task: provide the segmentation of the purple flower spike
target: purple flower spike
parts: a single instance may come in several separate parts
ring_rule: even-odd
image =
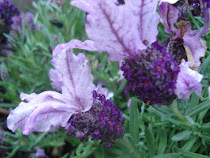
[[[160,19],[159,15],[156,11],[158,0],[139,0],[141,1],[132,0],[118,1],[118,2],[111,0],[72,0],[71,4],[87,12],[86,23],[86,31],[89,38],[94,41],[96,46],[99,51],[104,51],[108,52],[112,61],[119,61],[126,58],[136,58],[139,54],[140,50],[146,49],[148,45],[154,42],[158,33],[157,26]]]
[[[82,113],[75,114],[70,120],[68,125],[66,128],[67,131],[70,136],[78,136],[74,133],[81,132],[84,136],[79,138],[82,140],[87,140],[88,136],[92,136],[92,140],[97,139],[97,140],[101,140],[101,144],[105,142],[107,147],[111,147],[117,138],[121,138],[124,134],[124,130],[123,124],[125,119],[122,115],[122,111],[118,109],[116,105],[114,105],[111,101],[106,99],[104,95],[99,94],[95,91],[93,91],[93,98],[94,100],[92,108],[89,111]]]
[[[7,124],[9,129],[13,131],[17,129],[21,129],[24,135],[28,135],[30,133],[34,131],[39,132],[44,132],[48,131],[53,127],[60,126],[65,127],[67,124],[71,116],[76,113],[88,111],[92,106],[93,101],[92,92],[96,86],[93,83],[93,77],[91,74],[91,70],[88,66],[87,61],[84,55],[80,53],[77,56],[73,54],[72,48],[78,48],[91,50],[96,51],[91,41],[87,41],[83,42],[77,40],[73,40],[66,44],[61,44],[57,46],[53,52],[53,58],[52,62],[55,68],[59,71],[62,76],[62,94],[52,91],[46,91],[39,94],[33,93],[29,95],[22,93],[20,97],[22,101],[17,108],[13,109],[7,119]]]
[[[198,72],[191,69],[190,68],[190,63],[185,61],[186,60],[182,60],[182,63],[180,65],[180,74],[179,72],[176,85],[175,94],[179,97],[177,98],[186,100],[190,97],[191,91],[195,92],[198,96],[201,95],[202,89],[202,85],[200,83],[203,77],[204,76],[198,73]]]
[[[160,46],[156,42],[154,48],[149,48],[144,51],[142,51],[140,56],[136,59],[127,59],[125,63],[121,66],[121,70],[124,72],[124,76],[128,83],[130,87],[140,99],[147,104],[152,105],[157,104],[160,108],[161,104],[170,104],[176,97],[174,93],[176,81],[179,70],[178,64],[173,58],[171,54],[166,52],[166,48],[162,48],[165,46]],[[161,48],[160,50],[157,48]]]

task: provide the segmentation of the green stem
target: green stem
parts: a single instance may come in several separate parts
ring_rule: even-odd
[[[177,107],[177,104],[174,102],[170,105],[175,115],[184,123],[188,126],[191,127],[191,125],[187,120],[180,112]]]
[[[127,139],[128,138],[122,137],[121,140],[130,152],[134,151],[133,152],[133,154],[134,158],[141,158],[141,156],[139,154],[133,147]]]

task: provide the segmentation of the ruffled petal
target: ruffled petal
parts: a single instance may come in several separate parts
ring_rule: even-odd
[[[95,45],[100,52],[105,51],[109,53],[111,61],[119,61],[126,58],[134,58],[139,55],[140,50],[144,49],[150,44],[154,42],[157,34],[158,33],[157,26],[159,22],[159,16],[156,10],[158,0],[142,0],[138,2],[136,1],[125,1],[125,5],[117,5],[116,1],[110,0],[72,0],[71,4],[89,13],[86,18],[86,31],[89,38],[95,42]]]
[[[202,89],[202,85],[200,83],[203,77],[204,76],[194,70],[190,69],[190,63],[185,61],[186,60],[182,60],[182,63],[180,65],[180,71],[178,75],[177,80],[176,86],[175,93],[178,97],[179,99],[183,99],[185,100],[189,98],[192,91],[196,93],[198,96],[201,95]]]
[[[10,112],[10,114],[7,119],[7,124],[8,128],[14,132],[17,129],[21,129],[23,133],[23,134],[27,135],[32,132],[34,131],[39,132],[44,132],[48,131],[53,127],[60,126],[65,127],[72,114],[79,112],[78,108],[70,105],[68,100],[66,99],[59,93],[51,91],[47,91],[42,93],[38,94],[33,93],[29,95],[22,93],[21,92],[21,96],[22,102],[19,104],[20,105]],[[25,99],[28,102],[24,102]]]
[[[95,50],[94,45],[93,47],[92,42],[89,46],[90,41],[88,41],[82,42],[77,40],[73,40],[68,43],[64,44],[59,44],[55,49],[53,52],[53,59],[51,62],[56,69],[60,72],[63,78],[63,81],[62,94],[64,97],[69,99],[69,102],[76,106],[80,108],[81,111],[86,111],[90,109],[92,105],[93,100],[92,93],[93,77],[91,74],[91,70],[88,65],[87,62],[88,62],[84,54],[79,53],[77,56],[73,54],[72,48],[77,48],[89,50]]]
[[[165,32],[170,34],[175,35],[177,34],[179,30],[178,30],[174,27],[174,23],[176,22],[178,18],[179,10],[177,8],[170,4],[165,2],[164,2],[160,5],[159,9],[161,13],[164,26],[165,26]]]
[[[62,76],[58,70],[54,69],[51,68],[49,72],[49,77],[52,82],[51,84],[52,88],[57,90],[60,91],[61,91],[62,87],[62,83],[63,81]]]

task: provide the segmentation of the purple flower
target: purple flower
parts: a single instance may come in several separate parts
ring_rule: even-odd
[[[54,88],[56,90],[61,91],[62,89],[62,80],[63,82],[62,76],[60,72],[58,70],[54,69],[51,68],[49,72],[49,77],[52,82],[51,84],[52,88]]]
[[[7,24],[11,25],[13,23],[12,18],[13,17],[16,15],[19,15],[20,13],[18,9],[9,1],[5,0],[1,0],[3,1],[0,1],[0,18]]]
[[[104,51],[108,52],[112,61],[119,61],[126,58],[135,58],[139,55],[141,50],[145,49],[152,43],[156,41],[156,37],[158,33],[157,26],[159,22],[160,17],[156,10],[157,8],[157,4],[159,0],[151,0],[137,1],[135,0],[125,1],[124,0],[125,4],[121,3],[116,3],[116,1],[110,0],[72,0],[71,4],[87,12],[86,23],[86,31],[89,38],[94,41],[96,47],[98,51],[102,52]]]
[[[90,41],[81,42],[77,40],[73,40],[66,44],[60,44],[54,49],[53,54],[53,59],[51,62],[55,68],[59,71],[62,76],[62,93],[51,91],[46,91],[39,94],[31,93],[33,94],[27,94],[21,93],[20,97],[22,101],[17,108],[11,111],[11,112],[7,119],[7,124],[9,129],[13,131],[19,128],[26,135],[34,131],[40,132],[44,132],[49,131],[53,127],[60,126],[65,127],[69,120],[72,115],[81,112],[85,112],[89,110],[92,106],[93,102],[92,92],[95,87],[93,84],[93,79],[90,68],[88,66],[87,62],[88,62],[83,54],[74,55],[71,48],[77,48],[91,50],[95,51],[95,47],[94,47],[92,42]]]
[[[15,16],[12,18],[13,24],[11,26],[13,32],[11,33],[15,34],[13,33],[17,33],[21,34],[22,30],[23,25],[22,27],[22,25],[23,21],[27,29],[33,32],[41,28],[40,27],[40,26],[34,23],[34,15],[32,13],[28,12],[24,15]]]
[[[170,104],[176,97],[174,93],[176,81],[179,70],[178,64],[173,58],[172,54],[165,51],[167,50],[163,48],[159,50],[156,48],[160,48],[156,42],[154,48],[149,48],[141,52],[138,58],[134,59],[127,59],[120,68],[124,72],[124,76],[133,92],[135,92],[136,96],[140,98],[140,99],[147,104],[152,105],[158,104],[160,107],[162,103],[163,104]]]
[[[38,148],[40,147],[35,147],[36,151],[36,157],[39,158],[46,158],[47,157],[43,149]]]
[[[203,77],[203,75],[199,74],[197,71],[193,70],[189,67],[190,65],[190,63],[185,61],[186,60],[182,60],[182,63],[180,65],[180,73],[178,75],[176,86],[175,93],[178,97],[180,99],[184,99],[184,100],[188,99],[191,93],[191,91],[195,92],[197,95],[201,95],[202,89],[202,85],[200,83]]]

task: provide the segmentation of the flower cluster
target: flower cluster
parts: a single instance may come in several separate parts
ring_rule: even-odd
[[[171,53],[166,52],[166,48],[160,45],[159,46],[156,41],[153,48],[149,48],[141,52],[138,58],[134,59],[129,59],[124,62],[120,70],[124,71],[124,75],[129,84],[131,89],[135,92],[136,96],[138,97],[146,103],[152,105],[158,104],[159,106],[162,104],[170,104],[176,97],[174,93],[177,76],[179,72],[179,68],[177,62],[173,58]]]
[[[88,136],[92,136],[92,140],[97,139],[97,140],[101,140],[101,143],[106,142],[107,142],[107,147],[109,147],[114,143],[117,138],[121,138],[124,134],[124,130],[123,123],[125,119],[122,116],[122,111],[118,109],[116,105],[115,105],[109,100],[107,100],[105,96],[97,93],[96,91],[93,91],[93,96],[94,100],[93,105],[89,111],[82,113],[75,114],[70,120],[69,124],[66,128],[67,131],[70,136],[77,136],[79,137],[83,140],[87,140]],[[81,134],[78,136],[78,132],[79,133]]]
[[[0,18],[7,24],[11,25],[13,23],[12,18],[13,17],[20,14],[19,10],[9,1],[5,0],[1,1],[0,2]]]

